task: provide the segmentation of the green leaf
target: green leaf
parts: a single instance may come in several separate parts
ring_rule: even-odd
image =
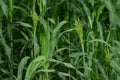
[[[60,28],[64,26],[63,25],[67,23],[67,21],[64,21],[60,22],[52,32],[52,36],[51,47],[51,52],[52,54],[57,44],[58,38],[57,39],[57,34]]]
[[[38,70],[36,73],[44,72],[53,73],[56,71],[53,69],[45,70],[47,69],[40,69],[42,70]]]
[[[31,78],[33,78],[35,74],[35,71],[42,66],[45,62],[45,57],[43,56],[39,56],[34,59],[32,61],[29,65],[26,72],[25,76],[25,80],[31,80]]]
[[[74,80],[76,80],[73,76],[68,73],[60,72],[58,72],[58,75],[62,78],[60,79],[66,80],[65,76],[66,77],[70,77]]]
[[[7,45],[6,41],[2,35],[1,33],[0,36],[0,43],[4,48],[4,50],[9,60],[11,61],[11,48]]]
[[[75,68],[72,64],[68,63],[62,63],[68,68],[70,68],[75,69]]]
[[[36,57],[39,53],[40,49],[37,39],[36,34],[33,39],[34,39],[34,54]]]
[[[120,76],[120,60],[116,58],[117,59],[112,59],[110,63],[110,66],[114,69],[116,73]]]
[[[57,35],[56,34],[59,30],[62,26],[63,28],[63,25],[67,23],[67,21],[63,21],[59,23],[53,31],[53,34]]]
[[[51,18],[48,18],[48,19],[51,23],[55,24],[55,20]]]
[[[71,63],[67,63],[60,61],[53,59],[49,59],[49,61],[58,63],[62,64],[68,68],[70,68],[75,69],[75,68]]]
[[[46,57],[51,56],[50,51],[50,28],[46,21],[47,20],[45,20],[41,18],[40,17],[40,22],[42,25],[41,29],[40,30],[40,38],[39,36],[40,41],[41,51],[41,55],[45,56]]]
[[[95,2],[94,0],[89,0],[90,3],[93,7]]]
[[[75,53],[71,53],[69,56],[73,58],[76,58],[82,56],[82,52],[73,52]]]
[[[17,6],[14,5],[14,9],[21,10],[19,11],[24,12],[22,13],[26,16],[30,15],[29,14],[28,10],[27,12],[25,8]]]
[[[107,77],[106,72],[105,71],[100,62],[101,61],[99,61],[96,59],[94,59],[94,61],[96,64],[98,68],[102,74],[105,80]]]
[[[0,5],[4,14],[8,20],[8,9],[7,5],[2,1],[4,0],[0,0]]]
[[[102,15],[103,10],[105,7],[104,3],[103,5],[99,6],[99,8],[96,13],[97,13],[96,20],[97,22],[99,20],[101,13]]]
[[[109,11],[110,12],[109,15],[110,21],[112,26],[115,27],[118,23],[119,25],[118,16],[116,15],[116,11],[114,6],[110,0],[104,0],[106,7]]]
[[[8,71],[8,70],[1,68],[0,67],[0,71],[5,74],[10,74]]]
[[[45,21],[47,20],[42,19],[41,17],[40,19],[40,23],[43,25],[44,29],[46,35],[49,36],[50,34],[50,28],[47,22]]]
[[[19,66],[18,67],[17,80],[22,80],[23,70],[27,62],[30,57],[27,56],[23,58],[20,62]]]
[[[103,40],[104,40],[103,33],[103,28],[101,23],[97,21],[98,28],[100,36],[100,39]]]
[[[24,27],[31,28],[33,27],[30,25],[30,24],[19,21],[15,22],[17,23]]]

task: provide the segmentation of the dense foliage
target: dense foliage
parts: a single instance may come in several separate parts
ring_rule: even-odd
[[[120,27],[120,0],[0,0],[0,80],[120,80],[120,33],[119,35]]]

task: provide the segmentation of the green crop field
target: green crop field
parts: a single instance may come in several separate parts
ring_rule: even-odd
[[[0,0],[0,80],[120,80],[120,0]]]

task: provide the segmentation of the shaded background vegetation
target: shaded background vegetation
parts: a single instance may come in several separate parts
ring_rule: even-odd
[[[120,29],[120,0],[0,0],[0,80],[119,80],[120,78],[120,37],[119,33]]]

